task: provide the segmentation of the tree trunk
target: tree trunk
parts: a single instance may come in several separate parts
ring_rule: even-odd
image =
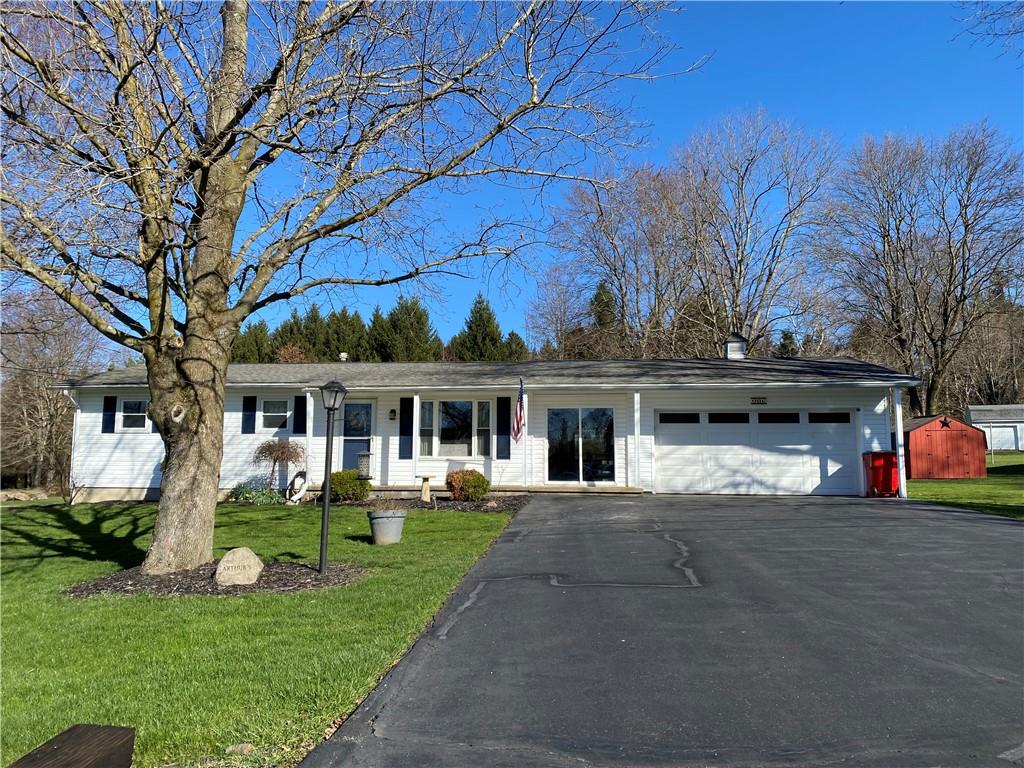
[[[158,512],[153,537],[143,567],[144,573],[159,574],[194,568],[213,560],[213,533],[223,451],[224,387],[229,347],[218,341],[225,334],[207,327],[203,333],[191,335],[180,354],[175,350],[164,350],[147,361],[151,395],[150,416],[160,429],[165,448]]]

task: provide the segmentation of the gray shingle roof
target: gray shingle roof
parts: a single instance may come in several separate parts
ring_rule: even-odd
[[[674,359],[449,363],[391,363],[231,364],[228,369],[227,386],[274,385],[300,387],[317,387],[334,378],[355,390],[390,389],[518,387],[519,376],[524,379],[527,387],[559,387],[618,386],[641,387],[779,385],[791,384],[809,386],[874,385],[886,386],[914,384],[916,380],[905,374],[851,358],[814,359],[806,358],[748,358],[739,360],[719,359]],[[142,365],[91,375],[68,384],[73,387],[145,386],[147,373]]]
[[[1005,405],[970,405],[967,409],[968,420],[974,423],[979,423],[991,421],[1024,421],[1024,404],[1007,404]]]

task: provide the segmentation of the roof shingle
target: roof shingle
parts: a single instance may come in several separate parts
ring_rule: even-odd
[[[434,388],[516,388],[521,376],[528,387],[638,386],[642,387],[777,385],[791,384],[809,386],[908,385],[916,382],[912,376],[851,358],[812,359],[808,358],[748,358],[744,359],[673,359],[448,363],[377,363],[233,364],[228,367],[227,386],[282,385],[298,387],[316,387],[336,378],[352,390]],[[147,385],[144,366],[133,366],[88,376],[68,383],[73,388]]]

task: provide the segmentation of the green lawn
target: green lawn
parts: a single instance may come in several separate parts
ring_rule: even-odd
[[[60,594],[68,585],[140,563],[151,531],[155,507],[145,504],[62,505],[62,503],[8,503],[0,513],[2,642],[1,765],[5,765],[75,722],[131,725],[137,729],[135,766],[178,765],[293,765],[321,738],[332,720],[350,712],[419,635],[462,576],[507,524],[507,515],[451,512],[410,512],[402,545],[370,546],[365,511],[347,508],[333,510],[329,560],[363,565],[370,573],[351,586],[285,595],[264,594],[241,597],[95,597],[77,601]],[[249,546],[265,560],[315,560],[318,555],[319,511],[317,507],[248,507],[226,504],[218,509],[216,536],[217,557],[234,546]],[[249,758],[224,757],[226,746],[251,741],[257,749]]]
[[[908,480],[908,494],[911,499],[932,501],[972,511],[1024,519],[1024,452],[1000,452],[994,454],[995,466],[989,458],[988,475],[987,479],[941,480]]]

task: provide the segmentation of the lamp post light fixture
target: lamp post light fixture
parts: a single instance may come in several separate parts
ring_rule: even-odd
[[[348,391],[339,381],[333,380],[320,387],[323,402],[326,412],[326,451],[324,475],[321,494],[322,500],[322,511],[320,545],[319,574],[322,578],[326,574],[330,495],[330,479],[332,464],[333,437],[335,413],[341,406]]]

